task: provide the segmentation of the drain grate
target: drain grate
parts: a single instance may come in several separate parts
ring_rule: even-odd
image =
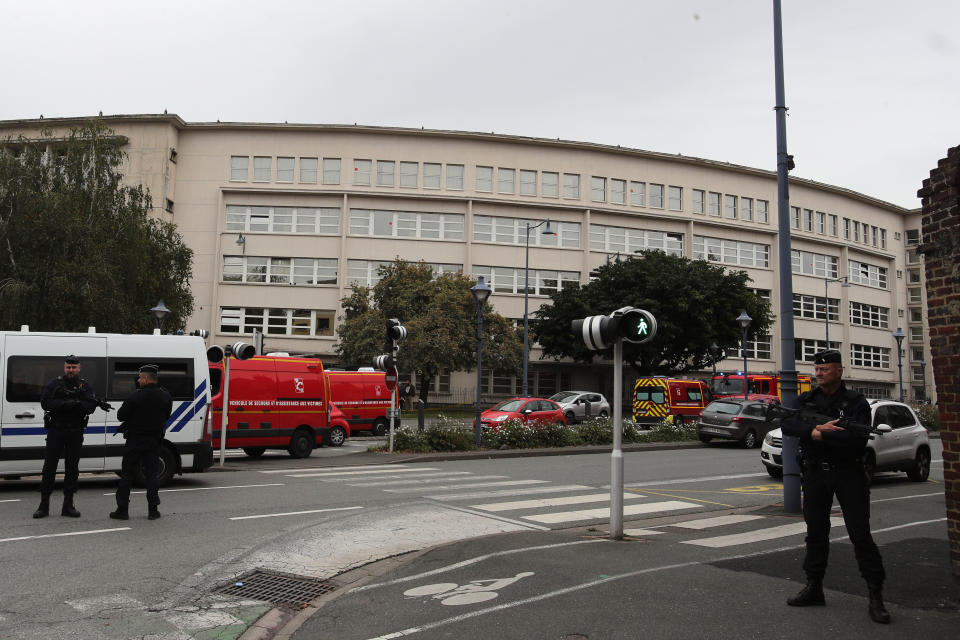
[[[321,595],[334,591],[339,586],[331,581],[307,577],[287,575],[256,570],[237,579],[235,583],[225,586],[217,591],[220,593],[241,598],[265,601],[277,606],[302,607]]]

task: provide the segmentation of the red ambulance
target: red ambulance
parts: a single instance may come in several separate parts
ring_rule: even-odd
[[[329,402],[330,395],[322,363],[319,359],[312,358],[269,356],[256,356],[247,360],[230,359],[229,404],[226,448],[242,448],[248,456],[259,457],[267,449],[286,449],[293,458],[308,458],[314,448],[323,444],[341,446],[350,436],[350,426],[341,412]],[[212,399],[211,439],[214,451],[220,447],[223,399],[223,362],[209,364]]]
[[[350,371],[328,370],[326,375],[330,392],[330,403],[341,411],[353,430],[369,430],[379,437],[383,435],[390,429],[387,415],[391,402],[391,391],[386,387],[384,371]],[[399,419],[394,426],[399,428]]]

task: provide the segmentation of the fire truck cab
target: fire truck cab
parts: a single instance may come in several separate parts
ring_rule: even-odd
[[[672,416],[674,423],[680,423],[697,418],[703,409],[712,399],[707,385],[701,380],[660,376],[639,377],[634,386],[633,411],[633,421],[638,424],[652,424],[663,421]]]

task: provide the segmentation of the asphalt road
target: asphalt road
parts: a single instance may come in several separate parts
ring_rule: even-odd
[[[219,594],[217,588],[233,584],[255,570],[330,579],[361,567],[372,574],[392,565],[370,563],[438,546],[434,562],[438,567],[462,554],[447,550],[468,542],[512,545],[515,537],[523,547],[554,543],[556,536],[574,541],[605,534],[610,476],[610,454],[369,465],[371,455],[324,448],[305,461],[270,454],[256,460],[231,455],[224,470],[184,476],[161,492],[163,519],[147,522],[144,494],[134,494],[129,522],[109,520],[116,480],[110,476],[82,477],[78,505],[84,516],[76,521],[58,516],[33,521],[38,485],[37,478],[0,482],[0,562],[6,578],[0,582],[0,639],[69,638],[172,638],[237,637],[271,607],[263,601]],[[694,520],[771,505],[781,500],[781,484],[770,479],[759,464],[758,452],[723,446],[625,454],[625,528],[641,539],[663,539],[639,530],[687,532],[661,528],[679,520]],[[874,528],[943,516],[942,465],[934,463],[930,484],[910,483],[902,475],[879,479],[873,498],[886,506],[875,511]],[[572,565],[569,573],[558,572],[548,585],[524,575],[511,585],[539,593],[570,581],[578,570]],[[694,557],[724,557],[718,548],[693,544],[675,547]],[[371,628],[368,635],[319,634],[305,637],[378,637],[384,630]],[[802,541],[802,533],[764,542],[772,546]],[[327,606],[352,607],[355,597],[345,593]],[[521,625],[523,607],[515,607],[517,618],[503,617],[497,624]],[[606,576],[625,568],[611,551]],[[466,574],[433,582],[465,584]],[[749,533],[750,522],[736,523],[733,533]],[[528,571],[519,563],[510,563],[510,576]],[[504,579],[499,567],[492,567],[486,579]],[[408,596],[392,604],[413,612]],[[656,552],[650,561],[669,560],[668,552]],[[437,601],[434,595],[420,597],[425,608]],[[392,619],[387,633],[408,623]],[[366,612],[363,619],[370,623],[384,617]],[[58,514],[59,496],[55,494],[51,513]],[[934,442],[934,461],[940,458],[939,441]]]

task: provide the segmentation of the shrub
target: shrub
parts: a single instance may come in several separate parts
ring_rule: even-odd
[[[924,403],[916,406],[914,408],[921,423],[924,427],[931,431],[938,431],[940,426],[939,421],[939,415],[937,407],[928,403]]]
[[[429,449],[435,451],[463,451],[475,449],[473,434],[460,428],[448,425],[437,424],[431,426],[426,429],[423,435],[423,440]]]
[[[613,433],[610,418],[592,418],[574,426],[573,430],[581,444],[590,445],[604,445],[613,443]]]
[[[537,446],[537,438],[534,428],[517,419],[511,419],[502,423],[496,431],[489,431],[483,435],[483,443],[485,447],[498,449],[505,448],[531,448]]]

